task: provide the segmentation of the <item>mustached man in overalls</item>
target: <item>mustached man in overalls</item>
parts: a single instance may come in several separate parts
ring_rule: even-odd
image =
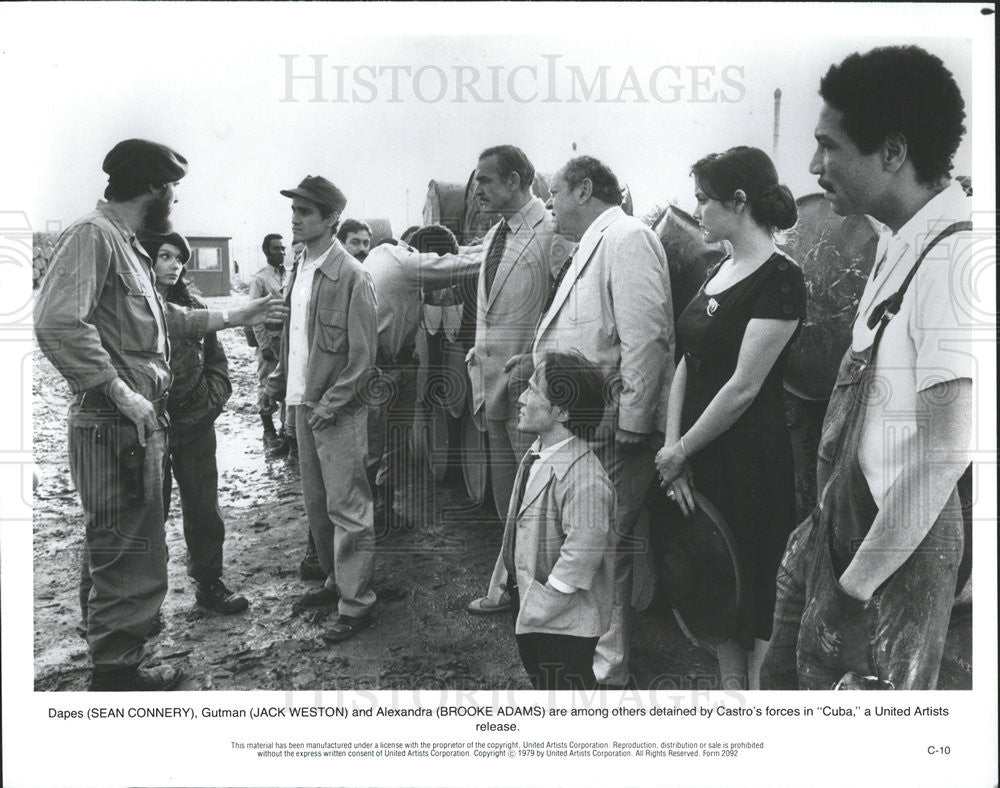
[[[939,58],[913,46],[882,48],[851,56],[829,69],[819,88],[824,103],[815,132],[817,148],[810,166],[837,215],[865,214],[886,225],[853,329],[853,341],[841,364],[822,430],[817,475],[819,502],[814,514],[791,534],[778,578],[774,633],[762,670],[762,689],[822,689],[854,687],[932,689],[936,686],[963,548],[963,529],[956,484],[968,464],[973,404],[971,330],[957,283],[963,281],[961,268],[972,261],[971,205],[959,183],[951,179],[952,160],[964,132],[964,101],[952,75]]]

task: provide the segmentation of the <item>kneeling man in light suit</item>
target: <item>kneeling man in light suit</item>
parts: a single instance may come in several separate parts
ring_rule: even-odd
[[[610,542],[614,512],[614,487],[596,455],[590,449],[587,441],[602,420],[605,405],[603,377],[595,366],[577,353],[547,352],[519,400],[519,430],[538,436],[519,466],[507,516],[502,555],[509,576],[516,617],[515,631],[520,656],[535,690],[595,689],[593,662],[597,641],[610,625],[614,588],[614,566]]]

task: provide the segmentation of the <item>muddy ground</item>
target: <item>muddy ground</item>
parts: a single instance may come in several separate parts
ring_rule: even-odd
[[[256,407],[255,355],[238,329],[219,332],[229,358],[234,394],[216,426],[219,440],[220,503],[227,525],[224,580],[251,600],[247,613],[223,617],[195,606],[193,587],[186,574],[179,501],[175,490],[167,527],[170,587],[163,605],[164,631],[150,642],[154,657],[184,670],[186,677],[180,689],[259,690],[405,689],[467,689],[530,688],[515,648],[512,623],[508,615],[470,616],[464,606],[485,590],[503,531],[498,519],[484,508],[470,514],[464,486],[456,474],[424,492],[413,488],[399,503],[404,523],[377,547],[375,624],[351,641],[331,647],[321,639],[325,622],[291,616],[292,600],[315,585],[297,577],[307,529],[295,462],[264,459]],[[34,644],[35,690],[84,690],[90,670],[86,644],[74,631],[80,616],[77,592],[83,532],[82,512],[68,470],[65,417],[69,391],[61,377],[36,349],[34,369],[34,455],[40,478],[34,501]],[[661,596],[634,619],[632,668],[639,687],[711,689],[720,683],[714,658],[686,640]],[[237,297],[207,299],[215,306],[236,303]]]

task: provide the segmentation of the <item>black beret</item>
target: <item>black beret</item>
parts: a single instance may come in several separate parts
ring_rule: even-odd
[[[102,167],[103,171],[111,178],[149,184],[175,182],[182,178],[188,170],[188,164],[185,158],[165,145],[142,139],[129,139],[116,144],[105,158]]]
[[[191,257],[191,247],[185,237],[175,232],[160,234],[145,232],[139,232],[137,239],[147,253],[154,264],[160,247],[164,244],[170,244],[176,247],[180,252],[180,262],[185,265]]]

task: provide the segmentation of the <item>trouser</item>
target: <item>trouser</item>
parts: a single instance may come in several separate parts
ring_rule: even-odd
[[[520,657],[534,690],[554,690],[595,689],[597,682],[594,673],[595,651],[598,641],[597,637],[584,637],[544,633],[524,633],[515,635]],[[515,627],[519,612],[519,594],[516,585],[511,587],[510,591]]]
[[[367,451],[367,407],[360,407],[338,411],[335,422],[315,431],[307,422],[314,409],[307,405],[297,405],[296,410],[296,428],[303,496],[311,532],[321,567],[328,574],[327,586],[339,591],[339,614],[355,617],[364,616],[377,600],[371,586],[374,568],[375,548],[372,495],[365,471]]]
[[[817,517],[808,518],[791,536],[777,578],[777,599],[772,637],[761,670],[761,689],[829,689],[848,672],[890,681],[895,689],[935,689],[954,598],[955,579],[962,552],[962,523],[957,499],[950,503],[915,552],[876,593],[868,604],[848,596],[841,587],[832,561],[827,532]]]
[[[277,366],[278,360],[277,354],[281,338],[280,333],[272,336],[271,348],[275,354],[270,357],[265,356],[264,349],[260,347],[256,347],[258,389],[258,393],[262,394],[266,389],[267,379]],[[268,408],[259,407],[259,413],[263,416],[269,416],[278,411],[283,426],[291,418],[286,416],[286,407],[283,402]]]
[[[388,483],[392,488],[404,484],[408,476],[408,448],[415,418],[417,413],[417,365],[413,362],[401,365],[389,365],[379,368],[379,377],[370,394],[370,409],[368,417],[368,467],[376,469],[378,483]]]
[[[142,661],[146,639],[167,590],[167,560],[162,493],[167,451],[167,432],[161,428],[146,437],[146,448],[139,447],[134,425],[123,417],[82,412],[73,407],[69,419],[69,452],[71,476],[80,495],[86,523],[86,534],[81,566],[80,605],[92,662],[96,669],[133,669]]]
[[[501,523],[505,523],[510,500],[519,463],[532,444],[535,436],[517,430],[518,417],[515,415],[505,420],[487,420],[491,483],[495,507]],[[501,556],[498,555],[489,583],[486,596],[494,605],[500,602],[505,594],[508,582],[508,576]]]
[[[593,668],[595,648],[599,639],[544,633],[528,633],[515,635],[520,657],[534,689],[539,690],[552,690],[595,689],[596,683]]]
[[[634,561],[639,556],[644,556],[649,549],[648,539],[636,537],[636,526],[655,472],[655,450],[645,443],[638,446],[622,449],[614,441],[611,435],[592,446],[615,487],[616,499],[614,532],[611,536],[611,547],[614,557],[614,592],[610,629],[599,639],[594,660],[594,672],[598,682],[614,686],[625,686],[629,673],[631,603]]]
[[[191,440],[180,445],[171,444],[163,488],[164,512],[165,520],[169,511],[172,479],[176,479],[181,499],[184,535],[187,548],[188,575],[198,583],[210,583],[220,579],[222,574],[225,528],[218,502],[218,474],[216,460],[216,437],[214,424],[210,424]]]

